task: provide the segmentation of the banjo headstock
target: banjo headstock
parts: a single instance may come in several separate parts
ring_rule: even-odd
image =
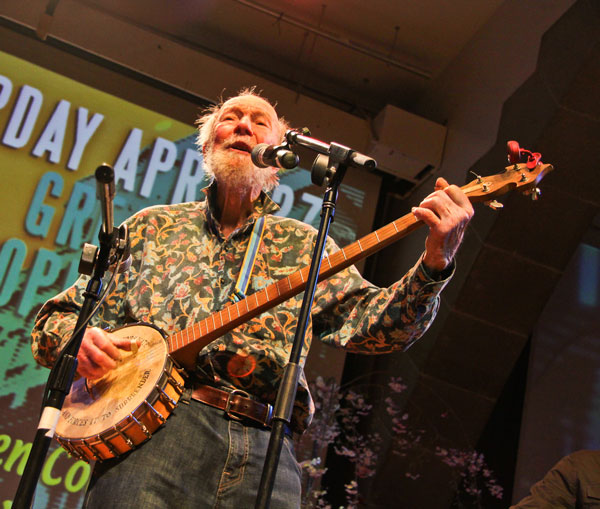
[[[519,148],[517,142],[511,141],[507,143],[509,161],[515,163],[506,167],[504,171],[498,174],[484,177],[475,174],[476,179],[461,188],[472,202],[485,202],[493,208],[499,208],[503,205],[497,202],[495,198],[514,190],[530,195],[533,200],[537,199],[541,193],[537,185],[554,167],[550,164],[544,164],[541,160],[541,154]],[[524,163],[518,163],[519,156],[523,154],[528,155],[528,161]]]

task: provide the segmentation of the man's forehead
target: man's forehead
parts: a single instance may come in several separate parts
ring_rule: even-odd
[[[273,106],[266,100],[257,96],[248,95],[246,96],[239,96],[228,99],[221,108],[221,112],[228,110],[240,108],[241,109],[247,109],[257,113],[263,113],[276,119],[278,118],[277,114]]]

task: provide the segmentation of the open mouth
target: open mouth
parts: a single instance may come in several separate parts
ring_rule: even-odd
[[[242,141],[236,141],[228,146],[229,149],[232,149],[237,151],[244,152],[250,154],[252,150],[252,147],[246,143]]]

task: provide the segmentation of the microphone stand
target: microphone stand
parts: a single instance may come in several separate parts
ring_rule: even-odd
[[[295,144],[304,146],[319,153],[313,164],[310,177],[315,185],[326,185],[323,200],[320,223],[315,242],[307,283],[299,315],[298,322],[288,364],[286,365],[275,403],[272,421],[272,428],[257,496],[255,509],[269,509],[270,502],[284,437],[285,427],[290,424],[297,387],[301,371],[300,360],[309,319],[329,228],[334,217],[339,185],[340,185],[348,166],[362,167],[372,169],[376,167],[375,160],[337,143],[327,144],[307,136],[308,130],[298,131],[289,130],[286,134],[287,144]]]
[[[99,249],[89,244],[85,245],[79,267],[81,273],[92,275],[83,294],[84,300],[79,312],[74,334],[67,343],[50,372],[44,393],[44,405],[32,447],[12,505],[12,509],[27,509],[31,507],[36,486],[52,439],[58,422],[65,398],[69,394],[77,366],[77,357],[85,331],[94,311],[94,306],[99,299],[103,284],[102,280],[111,263],[111,254],[117,246],[116,256],[118,260],[126,249],[128,242],[128,232],[126,228],[114,229],[106,222],[107,216],[112,223],[112,213],[104,212],[104,223],[99,233]],[[113,270],[118,270],[118,264]]]

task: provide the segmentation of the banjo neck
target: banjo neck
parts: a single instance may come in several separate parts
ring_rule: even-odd
[[[300,293],[305,290],[310,268],[307,266],[235,303],[227,305],[221,310],[168,337],[167,342],[169,353],[185,369],[193,369],[196,354],[209,343],[252,318]],[[318,280],[322,281],[401,238],[424,224],[416,219],[413,214],[408,214],[367,235],[329,256],[325,255],[320,268]]]

